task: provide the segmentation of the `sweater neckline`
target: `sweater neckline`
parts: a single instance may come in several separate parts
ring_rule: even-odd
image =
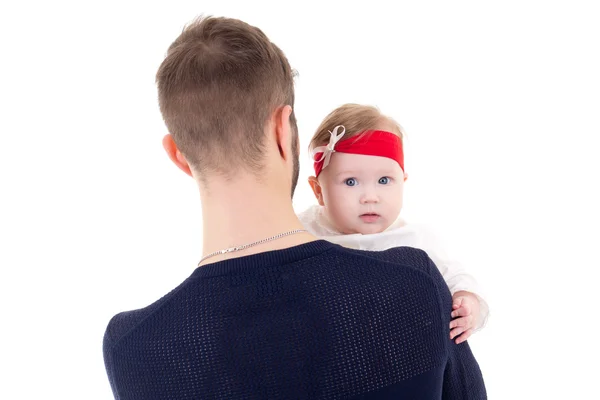
[[[324,240],[314,241],[294,246],[288,248],[268,251],[221,261],[197,267],[192,274],[191,278],[216,276],[242,272],[250,272],[249,270],[258,267],[264,268],[276,265],[283,265],[316,256],[331,249],[337,245]]]

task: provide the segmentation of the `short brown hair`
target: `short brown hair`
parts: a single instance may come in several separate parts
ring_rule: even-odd
[[[294,104],[293,72],[283,52],[259,29],[236,19],[209,17],[200,17],[188,25],[169,48],[156,76],[160,109],[167,127],[177,146],[191,166],[202,173],[208,171],[230,176],[239,167],[256,173],[262,168],[265,140],[264,129],[271,114],[277,107]],[[292,112],[291,123],[295,128],[295,118]]]
[[[309,155],[314,148],[325,145],[329,143],[330,133],[336,126],[343,125],[345,129],[345,133],[343,139],[351,138],[363,133],[367,134],[371,131],[379,129],[383,126],[387,126],[387,130],[398,135],[403,140],[405,135],[401,126],[392,118],[382,114],[378,108],[372,106],[348,103],[338,107],[329,114],[324,119],[313,136],[309,145]]]

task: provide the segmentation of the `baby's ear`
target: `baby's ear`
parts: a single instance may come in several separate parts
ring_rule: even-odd
[[[405,183],[408,178],[408,174],[406,173],[404,173],[404,181]]]
[[[308,181],[318,202],[320,206],[324,206],[322,191],[322,189],[316,177],[311,175],[308,179]]]

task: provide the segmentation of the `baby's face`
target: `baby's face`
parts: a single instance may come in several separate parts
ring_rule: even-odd
[[[330,162],[323,170],[318,179],[322,194],[321,204],[325,207],[325,212],[330,221],[339,232],[346,234],[360,233],[365,234],[370,234],[382,232],[394,222],[398,216],[402,207],[404,182],[405,178],[402,170],[396,161],[385,157],[340,153],[333,153]]]

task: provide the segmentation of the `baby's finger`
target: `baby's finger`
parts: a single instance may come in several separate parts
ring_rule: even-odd
[[[463,297],[457,297],[457,298],[453,300],[453,309],[455,310],[461,307],[461,306],[463,302]]]
[[[472,315],[467,315],[469,316],[457,318],[451,321],[449,326],[451,330],[452,329],[458,327],[463,327],[465,331],[474,327],[474,319]]]
[[[451,315],[452,318],[460,317],[464,317],[470,315],[471,311],[469,306],[467,305],[463,305],[462,307],[452,312]]]
[[[458,344],[465,342],[471,336],[473,332],[473,329],[468,329],[461,335],[456,339],[455,343]]]
[[[453,339],[461,334],[467,330],[466,327],[456,327],[450,331],[450,339]]]
[[[458,327],[468,327],[469,321],[468,317],[462,317],[451,321],[449,327],[451,329]]]

